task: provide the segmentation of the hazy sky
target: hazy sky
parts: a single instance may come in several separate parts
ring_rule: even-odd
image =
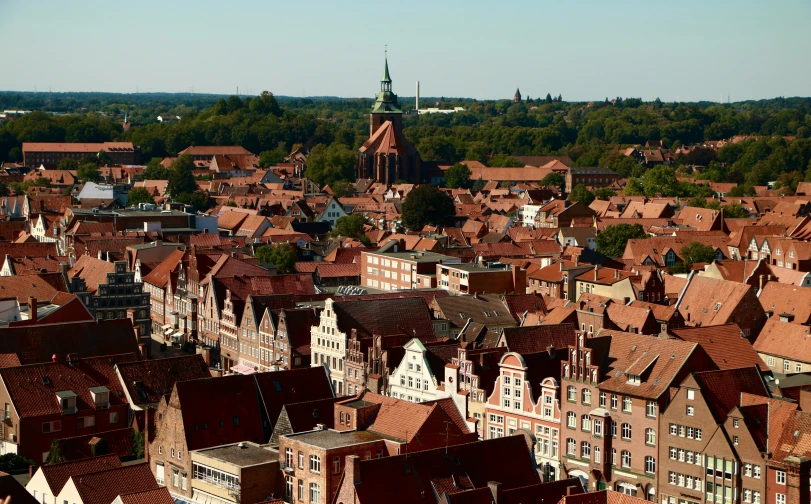
[[[0,29],[4,35],[0,55],[0,89],[38,91],[188,92],[241,93],[256,94],[266,89],[280,95],[370,97],[377,92],[382,71],[384,44],[388,44],[394,91],[403,96],[413,96],[416,79],[421,81],[421,95],[487,99],[512,97],[516,87],[531,97],[562,94],[566,100],[586,100],[620,96],[671,101],[719,100],[731,93],[732,100],[811,95],[811,0],[430,0],[371,1],[363,0],[235,0],[218,2],[203,0],[0,0]]]

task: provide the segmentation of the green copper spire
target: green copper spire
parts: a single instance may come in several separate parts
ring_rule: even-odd
[[[389,72],[387,60],[387,50],[386,48],[385,55],[385,65],[383,77],[382,76],[381,82],[386,82],[391,83],[391,78]]]

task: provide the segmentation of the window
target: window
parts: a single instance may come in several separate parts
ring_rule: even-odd
[[[581,428],[583,431],[590,432],[591,428],[591,420],[589,415],[582,415],[581,420]]]
[[[109,423],[112,424],[117,424],[118,422],[118,412],[111,412],[109,415]]]
[[[588,389],[584,388],[582,391],[582,403],[588,405],[592,404],[591,403],[591,391]]]
[[[586,459],[590,458],[591,452],[591,448],[589,443],[587,442],[582,442],[581,445],[581,458],[586,458]]]
[[[290,475],[286,477],[285,488],[285,495],[288,499],[292,500],[293,488],[293,479]]]
[[[303,452],[299,450],[298,455],[298,467],[303,469],[305,465],[305,456]]]
[[[157,463],[156,466],[156,480],[159,485],[164,485],[164,480],[165,472],[164,474],[165,469],[163,464],[161,463]]]
[[[802,372],[802,364],[800,363],[795,363],[795,372],[799,373]]]
[[[568,412],[567,415],[567,427],[572,428],[576,428],[576,414],[573,412]]]
[[[688,388],[687,393],[687,399],[690,400],[694,400],[695,396],[695,391],[693,390],[689,390]]]
[[[784,494],[777,493],[776,496],[776,504],[786,504],[786,495]]]
[[[179,472],[177,469],[173,469],[172,472],[172,484],[176,489],[179,485]]]
[[[599,397],[599,403],[600,407],[605,407],[606,405],[606,393],[604,392],[600,392]]]
[[[623,412],[628,412],[629,414],[632,410],[632,401],[630,397],[626,396],[624,396],[622,401],[623,403]]]
[[[786,483],[786,472],[782,471],[776,471],[776,483],[780,485],[785,485]]]
[[[617,409],[618,401],[617,396],[612,394],[611,399],[611,408],[612,410],[616,410]]]
[[[753,465],[753,470],[754,478],[760,478],[761,476],[761,469],[759,465],[755,465],[754,467]]]
[[[632,429],[630,424],[626,423],[622,423],[622,439],[625,440],[631,440]]]
[[[314,473],[320,473],[321,466],[320,461],[320,457],[315,455],[311,455],[310,458],[310,471]]]
[[[694,407],[692,406],[687,406],[686,408],[686,412],[687,416],[694,416]]]
[[[575,402],[577,398],[576,397],[576,387],[572,386],[568,386],[567,389],[567,400],[571,402]]]
[[[626,468],[630,468],[631,466],[631,455],[630,451],[624,450],[623,450],[621,454],[621,457],[622,467]]]
[[[310,483],[310,503],[315,504],[320,504],[320,485],[317,483]]]
[[[784,371],[788,372],[790,369],[790,361],[788,360],[784,360],[783,363],[783,367]]]
[[[576,441],[573,439],[569,438],[568,440],[567,438],[567,455],[575,456],[576,454]]]
[[[656,469],[655,457],[651,456],[647,456],[646,458],[645,456],[645,472],[649,474],[654,474]]]
[[[602,421],[603,420],[595,419],[593,423],[593,432],[595,436],[602,436]]]
[[[656,443],[656,434],[654,429],[652,428],[647,428],[645,432],[645,440],[646,444],[651,445],[655,445]]]
[[[656,402],[654,401],[647,401],[646,406],[646,416],[651,417],[655,417],[656,415]]]

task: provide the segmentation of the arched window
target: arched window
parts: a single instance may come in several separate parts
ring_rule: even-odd
[[[591,452],[591,448],[589,443],[585,441],[581,443],[581,458],[586,458],[586,459],[590,458]]]
[[[567,400],[569,401],[576,402],[576,387],[571,385],[567,387]]]
[[[630,468],[631,466],[631,452],[627,450],[623,450],[621,453],[621,457],[622,467],[626,468]]]
[[[645,472],[650,474],[654,474],[656,469],[655,457],[651,456],[647,456],[645,459]]]
[[[621,431],[622,433],[622,439],[625,440],[631,440],[632,429],[630,424],[626,423],[624,423],[623,422]]]
[[[576,456],[576,442],[573,438],[568,438],[566,444],[567,442],[567,454],[572,456]]]
[[[571,411],[567,413],[567,427],[572,428],[576,428],[576,415],[575,413]]]

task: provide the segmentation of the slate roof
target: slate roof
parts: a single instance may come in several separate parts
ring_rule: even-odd
[[[174,384],[179,381],[210,377],[211,375],[205,362],[201,355],[195,354],[168,358],[123,362],[116,365],[116,369],[127,392],[131,403],[142,405],[153,403],[158,403],[163,396],[171,394]]]
[[[679,339],[699,344],[721,370],[756,366],[762,371],[768,371],[768,368],[759,356],[748,339],[744,337],[740,327],[734,324],[675,329],[671,332]]]

